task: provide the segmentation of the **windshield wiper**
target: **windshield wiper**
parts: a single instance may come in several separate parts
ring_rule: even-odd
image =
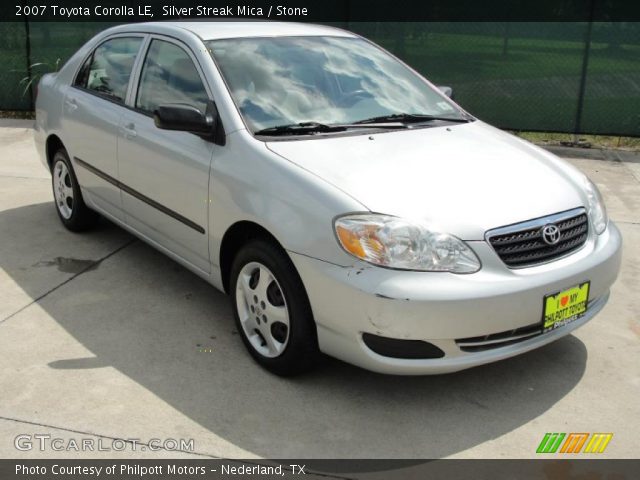
[[[356,124],[368,124],[380,122],[394,122],[413,123],[417,123],[440,120],[443,121],[449,121],[459,123],[466,123],[472,120],[469,118],[455,118],[422,114],[399,113],[397,114],[392,114],[374,117],[354,122]]]
[[[329,125],[316,122],[302,122],[302,123],[282,125],[262,129],[254,132],[257,135],[274,135],[272,136],[280,135],[303,134],[309,134],[329,132],[340,131],[344,131],[345,127],[334,125]]]
[[[341,132],[351,128],[372,128],[395,129],[402,129],[407,127],[398,121],[389,123],[376,122],[372,121],[364,123],[358,122],[350,124],[325,124],[317,122],[305,122],[294,124],[276,126],[263,129],[254,132],[255,135],[266,135],[270,136],[287,135],[312,135],[318,133]]]

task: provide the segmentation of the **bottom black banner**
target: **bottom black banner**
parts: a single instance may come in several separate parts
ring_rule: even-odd
[[[593,480],[619,480],[636,478],[640,469],[640,460],[562,460],[552,459],[530,460],[296,460],[233,460],[212,459],[208,460],[0,460],[0,479],[58,480],[69,479],[155,479],[199,479],[258,478],[262,479],[283,478],[323,478],[380,480],[411,479],[438,479],[455,480],[460,479],[489,480],[504,479]]]

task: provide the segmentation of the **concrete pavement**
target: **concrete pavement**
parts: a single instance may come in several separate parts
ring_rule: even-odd
[[[182,457],[415,458],[532,458],[545,432],[614,432],[606,458],[637,458],[640,413],[640,163],[633,161],[570,159],[601,187],[612,217],[622,230],[625,242],[622,274],[614,287],[609,305],[596,319],[566,338],[536,351],[509,360],[451,375],[431,377],[391,377],[374,374],[328,359],[319,371],[296,379],[279,379],[258,368],[248,356],[235,330],[227,298],[171,260],[106,221],[96,230],[82,235],[67,232],[58,221],[51,198],[49,176],[36,157],[28,122],[0,122],[0,443],[0,458]],[[193,449],[131,450],[130,445],[122,451],[62,451],[16,450],[14,440],[19,434],[43,434],[62,439],[58,444],[67,448],[71,440],[102,439],[107,446],[115,439],[135,439],[146,447],[151,439],[193,439]]]

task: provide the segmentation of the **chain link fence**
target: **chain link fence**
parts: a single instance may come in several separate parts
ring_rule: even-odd
[[[435,83],[453,87],[456,101],[473,114],[498,127],[515,130],[631,136],[640,136],[640,22],[441,22],[435,23],[344,22],[332,24],[361,34],[388,49]],[[32,110],[32,100],[27,83],[47,71],[56,70],[82,43],[111,24],[90,22],[80,23],[25,22],[21,23],[0,23],[0,38],[5,39],[1,52],[4,67],[1,73],[0,110]]]

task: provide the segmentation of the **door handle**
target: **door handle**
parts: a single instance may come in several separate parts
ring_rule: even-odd
[[[137,132],[135,128],[135,124],[133,123],[128,123],[123,126],[124,136],[125,138],[129,139],[133,138],[137,136]]]
[[[77,109],[78,107],[76,100],[74,98],[68,99],[70,98],[66,98],[64,103],[67,110],[69,111],[73,111]]]

